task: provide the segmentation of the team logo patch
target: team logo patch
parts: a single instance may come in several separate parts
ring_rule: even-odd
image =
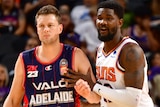
[[[61,59],[59,65],[60,63],[60,71],[61,75],[62,75],[67,72],[68,62],[66,59]]]
[[[38,77],[38,69],[37,71],[38,65],[27,65],[27,77],[30,78],[34,77]]]

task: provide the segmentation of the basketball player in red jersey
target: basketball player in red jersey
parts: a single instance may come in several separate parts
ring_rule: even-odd
[[[102,42],[97,51],[96,68],[97,76],[96,74],[97,79],[97,83],[92,86],[90,85],[91,81],[87,83],[87,79],[82,76],[80,77],[78,76],[82,74],[75,73],[71,74],[65,73],[66,77],[70,77],[70,79],[65,79],[70,83],[74,81],[79,78],[81,78],[77,82],[72,84],[78,93],[88,100],[91,103],[100,103],[102,107],[153,107],[153,103],[151,98],[148,93],[148,89],[147,68],[147,64],[145,56],[143,51],[137,42],[127,37],[124,37],[121,32],[121,28],[123,24],[123,8],[114,0],[108,0],[99,4],[98,8],[97,17],[96,23],[99,34],[99,38]]]
[[[15,73],[14,78],[10,92],[3,106],[4,107],[20,107],[23,105],[23,107],[81,107],[79,96],[76,92],[74,88],[67,88],[66,85],[67,84],[63,79],[62,75],[65,71],[65,70],[69,68],[81,73],[85,75],[89,71],[92,76],[92,80],[95,82],[94,76],[92,72],[91,66],[86,56],[81,49],[64,44],[60,43],[59,36],[63,29],[63,27],[61,23],[61,19],[60,15],[58,11],[54,6],[50,5],[46,5],[39,10],[36,15],[37,31],[39,38],[41,42],[41,45],[29,50],[20,53],[15,66]],[[23,103],[22,102],[23,99]]]

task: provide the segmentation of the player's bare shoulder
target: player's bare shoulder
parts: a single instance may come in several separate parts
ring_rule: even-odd
[[[132,67],[143,66],[144,68],[144,53],[142,49],[138,44],[132,43],[126,43],[128,44],[124,45],[121,51],[120,58],[120,60],[119,60],[121,64],[124,68],[128,67]],[[133,65],[138,65],[136,66],[131,66]]]
[[[87,56],[80,48],[75,48],[74,52],[75,50],[75,70],[80,72],[84,74],[86,74],[89,68],[91,68],[91,66]]]
[[[75,47],[74,52],[75,50],[75,55],[76,59],[83,61],[83,59],[86,59],[87,58],[86,54],[82,51],[82,49]]]

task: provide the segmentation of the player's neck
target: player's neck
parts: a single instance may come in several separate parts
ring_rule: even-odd
[[[123,37],[119,35],[118,36],[117,38],[116,36],[112,39],[114,40],[109,41],[104,43],[104,49],[103,49],[105,53],[107,53],[114,49],[114,47],[115,49],[117,45],[121,42]]]
[[[50,45],[45,46],[47,45],[43,46],[45,45],[43,45],[38,48],[37,55],[40,60],[44,62],[49,62],[55,59],[60,53],[62,49],[62,45],[59,43],[57,44],[52,46]]]

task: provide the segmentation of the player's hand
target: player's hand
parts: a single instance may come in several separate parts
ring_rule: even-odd
[[[87,98],[91,92],[91,89],[88,83],[88,82],[85,81],[81,79],[79,79],[76,83],[76,85],[74,87],[77,93],[85,98]]]
[[[88,70],[87,74],[85,75],[78,72],[71,70],[73,69],[68,69],[67,71],[63,76],[64,78],[65,76],[64,81],[68,82],[67,88],[68,87],[74,87],[77,81],[80,79],[87,81],[91,88],[92,89],[95,84],[92,80],[91,75],[91,70]]]

